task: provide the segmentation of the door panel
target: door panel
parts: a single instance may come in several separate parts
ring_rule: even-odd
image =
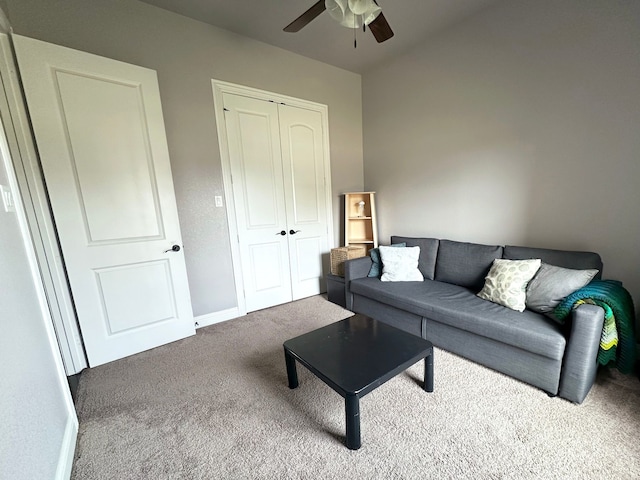
[[[166,251],[174,244],[182,245],[163,121],[156,71],[14,35],[14,42],[34,131],[89,363],[92,367],[166,343],[195,333],[183,252]]]
[[[284,182],[289,188],[284,190],[289,208],[287,214],[289,229],[295,232],[290,241],[295,242],[295,248],[291,248],[291,270],[292,296],[294,300],[321,293],[322,277],[322,256],[329,252],[328,223],[328,213],[326,205],[325,154],[323,146],[323,128],[322,117],[319,112],[285,105],[279,105],[279,121],[283,148],[282,149]]]
[[[154,179],[149,137],[144,120],[145,116],[141,85],[116,83],[110,79],[84,76],[67,72],[55,71],[60,101],[64,108],[63,114],[68,138],[71,164],[90,243],[105,242],[112,240],[123,241],[162,236],[157,191]]]
[[[258,294],[265,292],[270,292],[275,289],[288,288],[289,284],[285,274],[280,267],[282,263],[287,261],[282,256],[282,249],[279,242],[263,243],[249,246],[251,267],[254,272],[269,272],[269,274],[263,275],[259,274],[251,275],[248,277],[250,289]]]
[[[176,317],[178,313],[174,302],[175,294],[173,289],[168,261],[164,260],[100,269],[95,269],[102,307],[102,314],[105,328],[110,336],[135,329],[161,323]],[[135,291],[128,291],[133,284]]]
[[[237,171],[238,176],[242,181],[242,192],[244,196],[244,208],[246,225],[247,229],[277,228],[283,220],[281,212],[283,205],[278,193],[282,188],[282,181],[278,172],[281,168],[277,145],[273,144],[274,136],[271,112],[260,113],[240,107],[234,111],[237,115],[240,151],[238,157],[239,163]]]
[[[280,235],[281,231],[288,231],[284,198],[282,194],[284,189],[277,106],[273,103],[230,94],[224,94],[225,119],[233,185],[233,196],[236,213],[240,253],[247,311],[253,311],[291,301],[291,283],[287,234]]]
[[[316,176],[315,161],[316,163],[315,138],[314,131],[306,125],[285,125],[285,136],[289,141],[284,150],[290,152],[286,158],[291,162],[291,173],[293,193],[293,220],[295,224],[310,223],[315,223],[319,221],[320,206],[319,201],[318,182]]]
[[[316,260],[326,253],[323,249],[325,242],[323,238],[319,237],[307,237],[305,238],[298,238],[294,240],[294,244],[295,256],[297,260],[295,263],[296,267],[295,275],[300,285],[300,298],[307,296],[318,294],[316,290],[318,280],[322,275],[322,264]],[[304,290],[306,284],[310,290]]]

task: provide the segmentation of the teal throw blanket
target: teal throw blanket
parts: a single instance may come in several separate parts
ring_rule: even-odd
[[[597,305],[603,308],[605,312],[605,318],[597,360],[599,364],[604,365],[614,361],[617,369],[624,374],[632,373],[635,366],[636,354],[634,327],[635,315],[632,297],[619,281],[611,280],[595,280],[584,287],[565,297],[555,309],[553,314],[563,323],[573,310],[583,303]]]

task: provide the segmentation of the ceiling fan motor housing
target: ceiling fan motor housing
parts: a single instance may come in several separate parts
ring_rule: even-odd
[[[372,0],[325,0],[325,6],[331,17],[341,25],[348,28],[360,28],[363,24],[367,25],[374,21],[381,12],[381,8]]]

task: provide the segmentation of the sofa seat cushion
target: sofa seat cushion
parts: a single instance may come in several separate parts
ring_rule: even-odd
[[[351,281],[350,288],[352,292],[421,316],[442,323],[556,360],[562,360],[566,344],[566,340],[559,325],[542,315],[528,310],[518,312],[477,297],[472,291],[456,285],[426,279],[422,282],[384,283],[374,278],[365,278]]]

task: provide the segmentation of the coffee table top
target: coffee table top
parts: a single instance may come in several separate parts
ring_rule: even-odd
[[[284,342],[284,348],[299,361],[343,397],[349,394],[362,397],[393,377],[432,353],[432,346],[431,342],[371,318],[358,314],[302,335]]]

